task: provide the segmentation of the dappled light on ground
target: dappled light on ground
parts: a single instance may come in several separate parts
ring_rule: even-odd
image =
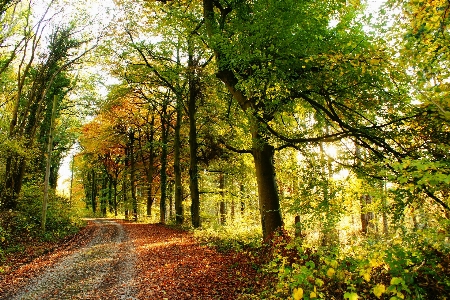
[[[244,256],[232,253],[225,254],[197,243],[189,233],[165,227],[158,224],[126,224],[125,227],[135,245],[138,257],[137,268],[139,293],[138,299],[236,299],[241,292],[251,290],[256,284],[256,271],[251,266],[249,261],[245,260]]]

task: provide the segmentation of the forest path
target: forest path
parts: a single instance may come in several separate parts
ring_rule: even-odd
[[[83,233],[79,233],[79,239],[85,239],[84,245],[74,244],[67,254],[62,248],[54,252],[63,252],[54,264],[43,256],[42,263],[29,263],[30,267],[37,264],[39,270],[29,279],[23,278],[28,266],[23,266],[23,270],[11,274],[17,278],[10,279],[10,291],[8,295],[0,295],[0,299],[154,299],[247,299],[243,295],[259,289],[264,282],[258,276],[253,259],[248,253],[218,252],[213,248],[200,244],[191,233],[158,224],[129,223],[122,221],[106,219],[94,219]]]
[[[14,295],[6,299],[125,299],[134,299],[135,290],[133,284],[136,259],[134,248],[125,231],[123,225],[113,220],[103,219],[92,220],[95,227],[90,240],[87,244],[61,260],[43,273],[29,281]]]

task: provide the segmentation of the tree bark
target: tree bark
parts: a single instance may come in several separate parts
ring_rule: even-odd
[[[106,203],[106,196],[107,190],[106,192],[107,186],[107,174],[103,174],[101,190],[100,203],[101,213],[102,217],[106,217],[107,210]]]
[[[270,238],[272,234],[279,230],[283,225],[280,209],[279,195],[275,178],[275,169],[273,164],[274,154],[274,147],[270,145],[263,139],[261,139],[257,132],[253,132],[253,154],[255,166],[258,189],[259,202],[262,228],[264,238]]]
[[[91,194],[91,198],[92,210],[95,215],[96,211],[97,205],[96,199],[97,195],[97,187],[95,170],[94,169],[90,172],[92,172],[92,176],[91,177],[92,183],[91,188],[92,186]]]
[[[47,157],[45,174],[44,185],[44,193],[42,206],[41,221],[41,232],[45,232],[47,212],[48,195],[49,191],[50,179],[50,171],[51,161],[53,146],[53,128],[56,111],[56,105],[57,97],[56,94],[53,98],[52,107],[50,127],[49,132],[47,152]]]
[[[150,143],[148,166],[146,171],[147,183],[147,199],[146,208],[147,216],[151,216],[152,210],[152,206],[154,201],[153,194],[153,187],[154,165],[154,161],[155,157],[154,152],[154,119],[155,119],[154,115],[152,115],[151,120],[151,124],[150,133],[148,139],[149,145]],[[145,161],[144,164],[145,166]]]
[[[164,224],[166,220],[166,209],[167,187],[167,154],[168,134],[168,130],[167,117],[168,119],[167,110],[167,104],[164,104],[163,106],[161,118],[162,143],[161,161],[160,186],[161,193],[160,204],[160,223]]]
[[[188,101],[189,123],[189,138],[190,160],[190,167],[189,171],[190,181],[191,207],[191,217],[192,225],[196,228],[200,227],[201,223],[200,216],[200,198],[198,182],[198,164],[197,151],[198,147],[197,140],[196,115],[196,102],[198,95],[197,78],[195,78],[193,61],[192,50],[189,50],[188,66],[189,76],[189,97]]]
[[[113,178],[113,185],[114,193],[113,200],[114,214],[117,218],[118,215],[117,206],[117,186],[118,182],[117,181],[117,176],[114,180]]]
[[[112,195],[113,179],[111,175],[108,174],[107,179],[108,177],[108,202],[109,212],[112,213],[114,212],[113,200]]]
[[[220,201],[219,206],[220,224],[222,225],[226,225],[226,206],[224,188],[225,190],[225,177],[223,172],[220,172],[219,179],[219,185]]]
[[[372,221],[374,218],[374,213],[369,211],[367,211],[367,206],[371,204],[372,202],[372,197],[366,194],[361,196],[361,230],[363,234],[367,234],[369,231],[369,229],[373,229],[374,227]]]
[[[175,219],[177,225],[183,224],[184,220],[184,215],[182,201],[182,190],[181,169],[180,158],[181,144],[180,133],[182,118],[182,99],[180,95],[177,95],[176,110],[176,121],[174,131],[174,161],[175,193]]]
[[[129,220],[128,219],[129,217],[128,208],[127,185],[127,177],[126,172],[124,172],[122,182],[122,198],[123,202],[125,219]]]
[[[136,168],[135,160],[134,147],[135,136],[133,130],[131,130],[129,134],[129,143],[130,165],[130,183],[132,202],[132,206],[133,220],[136,221],[138,220],[138,209],[136,193],[136,182],[135,178]]]

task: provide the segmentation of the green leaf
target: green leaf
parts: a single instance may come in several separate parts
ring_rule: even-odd
[[[346,292],[344,295],[344,299],[355,300],[356,300],[360,297],[356,294],[358,293],[352,292]]]

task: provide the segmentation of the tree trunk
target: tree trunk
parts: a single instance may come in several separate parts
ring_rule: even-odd
[[[164,104],[162,113],[161,118],[162,144],[161,160],[160,187],[161,192],[160,205],[160,223],[164,224],[166,220],[166,208],[167,186],[167,152],[168,134],[168,130],[167,117],[168,119],[167,110],[167,104]]]
[[[112,180],[113,182],[112,176],[108,175],[107,177],[108,179],[108,202],[109,212],[112,213],[113,213],[114,209],[112,195]]]
[[[70,184],[69,199],[69,203],[70,207],[72,207],[73,195],[73,188],[74,170],[74,161],[75,159],[73,154],[71,164],[71,175]]]
[[[189,138],[190,160],[190,168],[189,170],[190,182],[191,208],[191,217],[192,225],[196,228],[200,227],[201,223],[200,216],[200,198],[198,180],[198,168],[197,147],[198,149],[197,140],[196,115],[196,105],[197,91],[196,84],[194,78],[190,78],[189,85]],[[191,77],[195,76],[192,73],[190,76]],[[192,58],[190,55],[190,62]]]
[[[156,115],[152,114],[150,124],[150,132],[146,131],[147,138],[147,142],[149,146],[149,152],[148,150],[149,155],[148,162],[146,160],[144,155],[141,156],[145,172],[147,185],[146,208],[146,215],[151,217],[152,210],[152,206],[154,201],[153,194],[153,187],[154,165],[154,161],[155,157],[154,150],[154,133],[155,127],[154,129],[155,116]],[[142,145],[141,148],[142,150]]]
[[[172,220],[174,212],[173,211],[174,190],[173,192],[174,188],[173,189],[174,184],[171,180],[168,184],[168,189],[169,207],[169,219],[171,219]]]
[[[127,219],[128,221],[129,216],[128,209],[128,205],[127,188],[127,178],[126,173],[125,173],[122,180],[122,197],[124,209],[125,219]]]
[[[117,183],[117,179],[116,177],[113,181],[113,185],[114,193],[113,200],[114,214],[116,218],[118,216],[117,205],[117,187],[118,181]]]
[[[176,112],[176,119],[174,137],[174,161],[175,193],[175,214],[176,224],[182,224],[184,221],[184,215],[182,201],[182,184],[181,175],[180,154],[181,148],[180,133],[182,117],[182,102],[181,96],[177,95]]]
[[[154,158],[155,160],[153,142],[154,136],[153,131],[154,133],[154,117],[152,114],[151,125],[151,131],[149,139],[148,138],[150,145],[149,154],[149,158],[147,174],[147,216],[151,216],[152,210],[152,206],[154,201],[153,194],[153,187],[154,165]]]
[[[92,170],[92,174],[91,179],[92,179],[92,183],[91,188],[92,186],[91,195],[91,199],[92,209],[94,214],[96,213],[97,203],[96,201],[97,191],[96,177],[95,170]]]
[[[386,178],[383,183],[383,187],[382,206],[383,210],[382,214],[383,230],[383,234],[388,237],[389,231],[388,219],[387,212],[388,207],[387,200],[387,195]]]
[[[2,190],[2,210],[16,210],[18,203],[18,196],[20,192],[22,184],[23,174],[21,166],[25,159],[18,154],[7,157],[5,168],[5,183]]]
[[[295,237],[302,237],[302,233],[301,218],[299,215],[296,215],[294,220],[295,232]]]
[[[367,234],[369,231],[369,229],[373,229],[374,227],[372,220],[374,219],[374,215],[373,212],[367,211],[369,209],[366,207],[372,203],[372,199],[370,195],[362,195],[361,198],[361,230],[363,234]]]
[[[133,129],[129,134],[129,143],[130,165],[130,183],[132,202],[132,206],[133,220],[136,221],[138,220],[138,209],[136,193],[136,184],[135,175],[136,169],[134,149],[134,142],[135,138]]]
[[[49,133],[47,149],[47,157],[45,173],[44,186],[44,193],[42,206],[41,221],[41,231],[45,233],[46,222],[47,210],[48,196],[50,181],[50,171],[53,146],[53,131],[54,122],[56,111],[56,103],[57,99],[56,94],[53,99],[52,107],[51,118]]]
[[[147,216],[151,216],[152,212],[152,207],[154,200],[152,194],[152,184],[150,184],[147,189],[147,193],[146,210]]]
[[[280,229],[283,225],[280,209],[279,195],[275,178],[275,171],[273,163],[274,155],[274,147],[270,145],[255,132],[253,134],[253,154],[256,172],[256,176],[258,187],[259,202],[263,235],[264,238],[270,238],[273,233]]]
[[[245,203],[244,199],[245,189],[243,184],[241,184],[240,187],[240,199],[241,197],[240,205],[240,209],[241,217],[244,217],[245,209]]]
[[[106,203],[107,198],[106,200],[107,179],[107,175],[105,173],[103,176],[101,190],[100,202],[101,210],[101,215],[104,217],[106,217],[107,210]]]
[[[220,198],[221,196],[219,207],[220,223],[221,225],[225,225],[226,223],[226,206],[224,188],[225,190],[225,177],[223,172],[220,172],[219,183],[219,188]]]

